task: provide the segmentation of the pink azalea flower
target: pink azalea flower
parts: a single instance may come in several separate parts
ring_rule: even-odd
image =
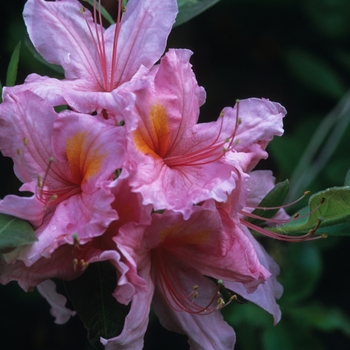
[[[205,96],[204,89],[198,86],[189,61],[192,52],[186,50],[170,50],[153,71],[154,78],[151,88],[136,90],[135,119],[139,121],[135,130],[131,130],[129,137],[127,167],[130,173],[130,183],[134,191],[141,193],[145,204],[152,204],[156,210],[167,209],[182,212],[188,219],[193,205],[212,198],[219,202],[226,202],[227,196],[236,186],[233,173],[237,169],[250,170],[258,160],[267,156],[264,149],[273,136],[283,134],[282,119],[286,113],[283,107],[267,100],[253,99],[243,100],[234,108],[225,108],[216,122],[197,124],[200,106],[204,103]]]
[[[50,99],[53,105],[68,104],[76,111],[88,113],[105,110],[112,115],[116,114],[116,97],[112,98],[110,91],[127,89],[127,83],[135,77],[140,76],[146,71],[153,66],[163,53],[166,45],[167,37],[175,20],[177,9],[177,4],[175,0],[129,0],[124,13],[122,9],[121,0],[119,0],[119,10],[116,24],[112,25],[106,30],[98,23],[102,21],[95,8],[93,15],[76,0],[53,1],[37,0],[28,0],[25,6],[23,14],[29,35],[35,47],[44,59],[51,63],[63,66],[66,79],[60,80],[43,77],[33,74],[28,77],[24,86],[6,89],[10,91],[14,89],[29,89],[46,99]]]
[[[24,266],[33,266],[33,274],[23,273],[21,285],[27,290],[48,277],[39,271],[41,266],[52,277],[60,268],[61,258],[69,249],[71,258],[61,265],[63,271],[67,268],[69,277],[74,275],[72,267],[73,259],[72,255],[73,245],[77,241],[82,245],[103,234],[110,223],[118,218],[117,212],[111,207],[114,197],[110,187],[114,176],[114,171],[122,166],[124,160],[125,138],[124,127],[115,127],[100,121],[95,117],[77,114],[70,111],[57,115],[50,105],[30,91],[26,91],[17,95],[7,95],[4,102],[0,105],[0,148],[3,154],[12,158],[16,175],[23,183],[21,190],[36,193],[31,197],[21,197],[10,195],[0,201],[0,212],[16,216],[28,220],[33,224],[38,240],[32,245],[18,248],[4,256],[8,263],[20,260]],[[57,266],[41,264],[34,265],[41,258],[50,258],[57,248],[68,243],[68,248],[64,247],[57,252]],[[1,275],[1,283],[7,283],[9,277]],[[12,266],[15,269],[23,265]]]
[[[184,220],[182,214],[166,211],[162,214],[152,214],[152,224],[146,228],[144,238],[141,243],[133,231],[126,228],[115,237],[117,242],[129,241],[130,253],[138,263],[139,272],[147,282],[148,288],[135,294],[137,300],[150,300],[150,294],[154,292],[152,304],[163,326],[170,330],[188,335],[191,349],[232,349],[235,342],[235,335],[233,329],[225,323],[219,310],[229,301],[224,301],[218,294],[219,286],[211,280],[207,276],[223,280],[229,289],[230,283],[240,282],[247,293],[254,293],[259,285],[270,278],[271,274],[260,262],[250,238],[242,231],[240,227],[221,215],[216,209],[212,210],[196,206],[192,214],[188,220]],[[146,327],[142,327],[130,334],[126,325],[123,332],[117,337],[108,340],[111,349],[118,348],[122,345],[128,335],[140,345]],[[132,308],[126,318],[127,325],[139,322],[141,317],[148,319],[148,310],[137,308]],[[135,303],[133,298],[131,306]]]

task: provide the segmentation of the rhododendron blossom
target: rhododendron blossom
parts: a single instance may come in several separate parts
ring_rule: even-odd
[[[281,296],[282,288],[276,279],[280,269],[250,233],[248,229],[239,222],[239,212],[229,214],[218,202],[218,209],[212,200],[194,208],[190,217],[185,221],[182,214],[166,210],[163,214],[156,213],[152,214],[152,223],[146,227],[143,241],[141,243],[134,231],[127,228],[116,237],[116,242],[123,243],[127,241],[130,250],[143,276],[148,271],[148,289],[138,292],[148,299],[150,291],[154,291],[152,305],[163,326],[170,330],[188,335],[191,349],[232,349],[235,342],[235,333],[222,318],[220,310],[236,298],[235,292],[257,304],[273,315],[275,323],[279,321],[281,313],[276,301]],[[254,192],[259,198],[262,192],[246,174],[243,178],[245,198],[255,198]],[[140,317],[148,318],[148,312],[141,312],[139,308],[132,308],[126,318],[129,325],[140,321]],[[106,342],[111,348],[120,346],[128,333],[127,327],[121,335]],[[229,199],[243,202],[243,197],[231,195]],[[261,173],[272,184],[273,179],[270,173]],[[227,293],[221,294],[221,288],[225,289]],[[140,328],[139,338],[144,330]]]
[[[0,201],[0,212],[26,220],[33,226],[37,241],[8,251],[0,256],[0,284],[16,280],[25,291],[36,287],[49,302],[57,323],[64,323],[75,312],[65,308],[65,299],[57,294],[52,278],[67,280],[89,277],[89,265],[104,261],[116,279],[111,302],[127,305],[128,314],[115,321],[124,327],[114,331],[97,333],[106,349],[142,349],[151,305],[165,328],[188,336],[191,349],[233,349],[235,342],[235,332],[223,319],[220,310],[238,298],[237,294],[257,304],[273,315],[275,324],[281,316],[277,301],[283,291],[277,280],[279,268],[249,231],[250,225],[247,218],[275,183],[271,172],[251,172],[257,163],[268,156],[266,147],[273,137],[283,135],[282,121],[287,111],[280,104],[264,99],[253,98],[237,101],[234,107],[224,107],[216,121],[198,124],[199,110],[207,98],[204,89],[198,85],[190,63],[191,51],[184,49],[171,49],[161,58],[177,12],[176,0],[129,0],[125,9],[119,0],[115,24],[104,30],[100,13],[100,1],[94,1],[92,13],[76,0],[28,0],[23,11],[29,35],[35,47],[44,59],[63,68],[65,76],[62,80],[31,74],[23,85],[4,88],[4,101],[0,106],[0,151],[13,159],[15,173],[22,183],[20,191],[31,192],[31,197],[9,195]],[[284,211],[279,210],[274,219],[289,220]],[[58,105],[66,105],[66,109],[56,112]],[[78,279],[73,288],[81,292]],[[104,281],[100,280],[103,294]]]
[[[118,218],[117,212],[110,206],[114,198],[109,185],[114,178],[114,171],[121,167],[124,159],[125,139],[125,131],[123,127],[113,127],[91,116],[78,114],[68,111],[57,115],[49,104],[31,92],[29,91],[16,95],[7,95],[0,107],[0,147],[3,154],[12,158],[16,175],[23,183],[21,190],[36,193],[31,197],[6,196],[0,203],[0,212],[16,216],[30,221],[36,229],[36,235],[40,239],[31,246],[18,248],[5,256],[7,261],[22,260],[28,267],[42,257],[49,257],[60,245],[73,242],[73,234],[77,235],[82,245],[94,237],[101,235],[112,221]]]
[[[247,171],[255,165],[258,159],[266,158],[267,154],[264,149],[273,136],[282,134],[282,119],[287,111],[281,106],[268,100],[250,99],[240,101],[235,108],[225,108],[216,122],[198,124],[199,108],[204,102],[205,95],[203,88],[199,87],[196,81],[189,62],[191,52],[187,50],[170,50],[161,61],[160,65],[154,69],[154,81],[151,88],[136,90],[135,117],[138,121],[138,126],[130,135],[127,166],[131,174],[130,183],[134,190],[142,194],[145,204],[152,204],[156,210],[163,209],[170,209],[184,213],[187,219],[194,204],[211,198],[223,203],[228,195],[235,187],[235,181],[232,172],[237,168]]]
[[[112,25],[105,30],[101,24],[102,18],[97,14],[98,6],[95,2],[93,15],[76,0],[53,1],[39,0],[28,0],[25,6],[23,14],[29,36],[38,52],[49,62],[60,66],[64,69],[65,79],[59,80],[33,74],[28,77],[25,84],[11,89],[29,89],[56,105],[67,104],[77,111],[86,113],[106,111],[111,116],[117,115],[119,106],[115,104],[119,94],[112,99],[111,91],[116,90],[128,90],[127,84],[134,78],[140,77],[159,60],[165,49],[167,37],[173,25],[177,11],[176,0],[132,0],[128,1],[126,8],[122,10],[122,0],[118,1],[118,11],[116,24]]]

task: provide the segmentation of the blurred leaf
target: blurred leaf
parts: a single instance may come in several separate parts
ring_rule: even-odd
[[[289,329],[285,328],[283,324],[280,324],[276,327],[271,327],[266,329],[263,333],[262,341],[264,350],[295,350],[292,343],[292,335]]]
[[[4,214],[0,214],[0,253],[6,253],[16,248],[17,247],[33,243],[33,242],[37,241],[33,228],[30,223],[24,220],[8,215]]]
[[[350,169],[349,169],[346,175],[344,183],[344,186],[350,186]]]
[[[281,303],[281,307],[287,305],[289,306],[296,303],[312,294],[317,286],[322,273],[322,261],[319,249],[317,244],[309,242],[309,243],[290,244],[286,247],[280,262],[283,272],[280,277],[280,283],[284,286],[286,293],[282,296]]]
[[[288,194],[289,190],[289,184],[288,180],[286,180],[277,184],[276,184],[274,188],[268,193],[258,205],[258,207],[262,207],[267,208],[279,206],[283,205],[284,201]],[[264,218],[272,218],[276,214],[279,209],[270,210],[270,209],[264,210],[266,209],[255,209],[251,214]],[[255,225],[258,225],[265,222],[263,220],[255,219],[248,216],[245,220]]]
[[[20,50],[21,46],[21,40],[16,46],[11,56],[11,57],[7,71],[6,82],[5,86],[11,86],[15,85],[16,80],[17,76],[18,67]]]
[[[302,328],[298,325],[294,325],[289,322],[282,322],[274,327],[270,327],[265,330],[263,334],[263,350],[296,350],[294,349],[302,350],[323,350],[324,348],[321,342],[317,338],[313,336],[309,329]]]
[[[287,65],[293,75],[302,83],[310,89],[314,91],[335,99],[340,99],[346,91],[346,86],[340,75],[326,62],[319,57],[314,55],[309,52],[306,52],[299,49],[289,49],[285,56]]]
[[[253,303],[249,303],[247,304],[231,304],[223,309],[222,312],[226,321],[233,327],[240,325],[248,326],[252,328],[258,328],[265,327],[269,325],[273,322],[271,315],[267,312],[258,306]]]
[[[324,331],[329,331],[340,330],[346,335],[350,337],[350,318],[337,308],[332,308],[326,307],[318,303],[311,303],[313,304],[308,304],[301,307],[294,307],[287,310],[289,316],[293,317],[296,323],[300,324],[301,327],[314,328]]]
[[[181,25],[196,16],[210,7],[219,1],[220,0],[178,0],[178,4],[179,12],[177,16],[175,26]]]
[[[88,336],[91,343],[98,349],[104,348],[100,341],[100,337],[108,339],[119,335],[123,329],[125,318],[129,311],[129,306],[118,303],[112,294],[117,285],[116,269],[107,261],[94,263],[89,265],[86,270],[79,278],[65,283],[67,294],[79,316],[83,322],[85,327],[88,331]]]
[[[62,67],[58,65],[52,64],[46,61],[37,51],[30,40],[28,36],[25,39],[25,45],[26,45],[28,49],[36,60],[48,67],[54,71],[62,75],[63,77],[64,73],[64,72]]]
[[[315,228],[320,220],[322,220],[320,226],[315,233],[319,234],[324,233],[338,235],[350,235],[350,187],[346,186],[344,187],[336,187],[330,188],[312,195],[309,201],[309,208],[300,211],[300,217],[305,216],[304,218],[293,220],[283,225],[268,229],[272,231],[284,234],[298,234],[307,233]],[[305,214],[309,211],[312,214]],[[320,204],[323,200],[324,202]]]
[[[100,11],[102,16],[111,24],[114,24],[115,22],[110,15],[106,9],[100,4],[96,7],[98,8],[96,9]],[[81,0],[85,2],[86,2],[92,6],[93,8],[96,0]]]

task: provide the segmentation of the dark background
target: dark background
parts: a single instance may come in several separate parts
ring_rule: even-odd
[[[283,104],[289,112],[285,120],[285,135],[271,144],[269,159],[258,165],[259,169],[272,169],[278,181],[290,177],[316,127],[349,89],[350,81],[350,2],[346,0],[289,0],[222,0],[209,10],[188,22],[174,29],[169,38],[168,47],[188,48],[194,51],[192,62],[199,84],[204,86],[207,92],[207,102],[201,109],[201,121],[215,120],[224,106],[232,106],[237,98],[265,97]],[[261,241],[281,266],[281,281],[285,287],[285,293],[280,302],[284,317],[276,328],[270,328],[271,320],[250,305],[234,305],[224,312],[237,331],[238,350],[261,349],[267,350],[312,349],[349,349],[350,345],[349,256],[349,238],[329,238],[325,241],[295,244],[282,244],[265,240]],[[89,349],[85,331],[79,319],[75,317],[63,326],[54,325],[47,303],[35,292],[26,294],[13,282],[6,286],[0,286],[0,349],[78,349]],[[24,1],[8,1],[0,5],[0,80],[5,84],[6,70],[10,56],[17,42],[25,37],[25,30],[21,16]],[[313,183],[310,189],[315,192],[329,187],[342,185],[350,164],[349,149],[349,131],[347,130],[331,160]],[[145,349],[187,349],[186,338],[163,330],[153,315],[145,339]],[[1,197],[8,193],[16,193],[20,183],[13,177],[11,160],[0,157],[0,191]],[[23,44],[17,82],[21,84],[28,73],[53,74],[34,59]],[[323,306],[312,313],[313,322],[307,312],[312,304]],[[292,310],[304,310],[304,316],[302,311],[296,317]],[[278,344],[273,345],[273,338]]]

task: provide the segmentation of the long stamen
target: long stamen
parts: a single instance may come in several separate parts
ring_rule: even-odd
[[[319,227],[322,221],[323,220],[319,218],[315,228],[309,230],[307,234],[298,236],[287,236],[286,234],[282,234],[274,232],[268,230],[257,226],[241,218],[240,221],[243,225],[251,229],[268,237],[279,240],[283,241],[294,242],[298,242],[307,241],[325,238],[327,237],[326,233],[316,237],[313,236]]]
[[[98,57],[102,74],[103,82],[100,82],[97,80],[100,84],[103,83],[102,84],[101,88],[106,89],[107,85],[107,72],[106,55],[104,41],[104,37],[102,23],[100,29],[100,33],[97,26],[96,0],[94,0],[94,14],[93,12],[95,26],[94,31],[96,35],[93,34],[93,31],[85,16],[85,8],[83,7],[81,8],[81,12],[83,13],[85,20],[96,50]]]
[[[310,191],[305,191],[303,195],[294,201],[280,206],[272,207],[259,207],[261,206],[254,207],[247,205],[246,206],[247,208],[251,208],[265,210],[273,210],[285,208],[289,207],[297,203],[304,198],[310,194]]]
[[[223,307],[228,303],[225,303],[219,291],[222,286],[219,282],[210,300],[203,306],[199,305],[197,302],[200,293],[198,285],[194,284],[190,292],[186,292],[174,272],[171,265],[167,260],[163,258],[156,248],[152,255],[155,260],[156,271],[159,284],[165,298],[171,308],[176,311],[183,311],[192,314],[205,315]]]
[[[79,267],[81,271],[83,271],[88,267],[89,263],[84,260],[84,257],[85,253],[91,245],[92,244],[92,240],[91,240],[83,246],[80,244],[80,242],[79,238],[77,234],[73,234],[72,236],[73,240],[73,256],[74,254],[73,263],[73,267],[74,271],[77,271]]]
[[[118,9],[117,20],[115,26],[115,31],[114,36],[113,47],[111,65],[111,74],[109,87],[111,91],[114,87],[114,78],[116,66],[117,52],[117,48],[119,35],[121,26],[121,22],[122,12],[125,12],[125,9],[122,5],[121,0],[118,0]]]
[[[37,185],[36,196],[38,200],[45,204],[46,208],[55,205],[71,196],[80,192],[80,187],[75,185],[76,184],[71,184],[67,183],[66,187],[62,187],[54,189],[47,188],[47,181],[49,172],[54,161],[53,157],[50,157],[48,161],[48,165],[42,178],[40,175],[37,178]]]
[[[221,111],[219,118],[221,118],[220,127],[218,133],[213,141],[206,147],[202,149],[196,151],[190,152],[177,156],[164,157],[164,161],[169,167],[176,166],[197,166],[212,163],[221,159],[226,152],[232,149],[233,141],[240,123],[238,115],[239,113],[239,101],[237,101],[237,107],[235,127],[229,138],[219,141],[221,135],[223,130],[224,117],[224,113]],[[228,144],[225,148],[225,146],[228,142]]]

